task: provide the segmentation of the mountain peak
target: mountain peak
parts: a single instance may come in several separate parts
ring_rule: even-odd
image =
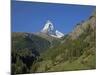
[[[54,30],[54,28],[53,23],[49,20],[48,19],[42,30],[40,31],[46,33],[50,31]]]
[[[49,20],[48,19],[42,30],[41,31],[41,32],[53,37],[58,38],[60,38],[64,36],[64,34],[59,31],[55,29],[53,23]]]

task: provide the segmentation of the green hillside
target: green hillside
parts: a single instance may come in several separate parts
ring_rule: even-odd
[[[37,63],[40,64],[36,67],[38,67],[35,72],[44,72],[61,71],[65,71],[76,70],[80,70],[95,69],[96,67],[96,16],[94,12],[92,16],[91,16],[85,21],[81,23],[76,25],[76,26],[72,32],[64,36],[62,40],[61,39],[62,43],[58,45],[53,47],[54,48],[50,48],[41,55],[41,56],[43,59],[43,61]],[[34,68],[34,65],[31,67]]]

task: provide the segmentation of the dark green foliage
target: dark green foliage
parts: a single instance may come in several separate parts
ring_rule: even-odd
[[[45,66],[45,71],[48,71],[49,69],[49,68],[46,64]]]
[[[19,57],[18,57],[16,61],[16,64],[12,64],[12,74],[20,74],[28,72],[27,71],[27,67],[26,66]]]
[[[22,49],[24,50],[13,50],[12,55],[12,66],[11,64],[12,68],[12,73],[26,73],[30,72],[28,71],[33,63],[34,62],[37,60],[38,56],[37,54],[33,53],[31,52],[33,51],[26,49]]]
[[[40,53],[38,52],[42,52],[48,48],[50,44],[49,41],[46,40],[42,38],[32,34],[26,33],[12,33],[12,50],[11,54],[12,60],[11,59],[12,66],[11,64],[12,70],[13,75],[15,73],[20,73],[18,74],[23,73],[29,73],[32,65],[34,62],[35,64],[38,59],[39,61],[42,59],[39,59]]]

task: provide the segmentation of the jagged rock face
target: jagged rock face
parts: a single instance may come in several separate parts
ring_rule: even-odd
[[[51,33],[51,35],[54,31],[54,27],[52,23],[48,20],[41,32],[46,33]]]
[[[59,31],[55,29],[52,22],[48,20],[41,31],[41,32],[53,37],[58,38],[60,38],[64,36],[64,34]]]

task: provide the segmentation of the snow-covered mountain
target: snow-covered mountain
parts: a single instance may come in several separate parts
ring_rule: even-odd
[[[41,31],[41,32],[53,37],[58,38],[60,38],[64,36],[64,34],[59,31],[55,29],[53,23],[49,20],[48,20]]]

